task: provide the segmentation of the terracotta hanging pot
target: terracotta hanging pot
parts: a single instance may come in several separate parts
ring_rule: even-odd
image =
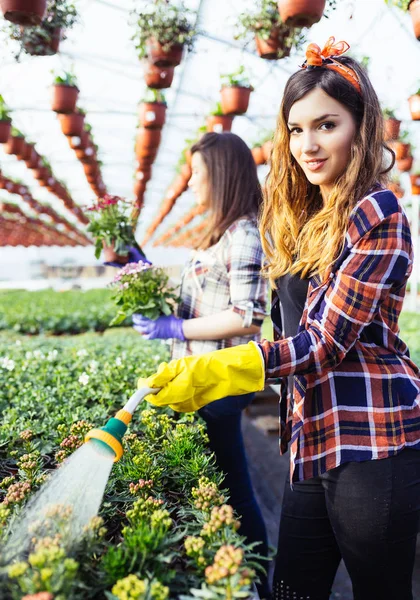
[[[7,120],[3,120],[5,121],[0,121],[0,143],[6,143],[8,140],[10,136],[11,128],[11,121]]]
[[[134,185],[134,194],[136,198],[142,197],[145,192],[147,183],[146,181],[136,179]]]
[[[5,153],[10,154],[17,155],[21,153],[24,147],[25,141],[23,136],[15,136],[11,135],[5,145],[4,148]]]
[[[211,115],[207,117],[206,122],[207,132],[214,132],[218,133],[227,132],[231,131],[233,119],[233,116],[225,115]]]
[[[394,151],[396,160],[401,160],[406,158],[409,156],[411,147],[409,143],[405,143],[397,141],[391,145],[391,146]]]
[[[6,20],[22,26],[31,26],[38,25],[41,23],[45,13],[47,1],[45,0],[0,0],[0,6]]]
[[[399,136],[401,121],[397,119],[393,118],[388,118],[390,119],[385,119],[384,123],[385,133],[385,141],[393,140],[397,140]]]
[[[262,150],[265,162],[269,162],[271,158],[271,154],[273,146],[273,141],[271,140],[267,140],[262,146]]]
[[[278,0],[278,8],[280,16],[282,22],[293,27],[310,27],[321,19],[325,8],[326,0]]]
[[[67,136],[68,141],[70,146],[73,150],[82,149],[86,149],[89,144],[89,140],[90,140],[88,132],[85,130],[83,130],[80,136]]]
[[[413,156],[407,156],[406,158],[400,159],[396,161],[397,167],[400,172],[408,172],[411,170],[413,163]]]
[[[79,93],[79,89],[75,86],[64,85],[60,84],[59,86],[58,84],[53,86],[52,91],[52,111],[59,113],[75,113],[77,100]]]
[[[156,38],[152,37],[146,41],[146,49],[148,60],[153,64],[159,67],[178,66],[182,59],[183,49],[183,45],[177,44],[172,45],[166,50],[163,46]]]
[[[107,246],[103,240],[103,254],[104,262],[117,262],[123,265],[128,263],[129,258],[127,254],[127,256],[117,254],[114,249],[114,244]]]
[[[187,164],[191,167],[192,155],[191,149],[187,149],[184,154],[185,158]]]
[[[408,99],[412,120],[420,120],[420,97],[419,93],[414,95],[410,96],[410,98]]]
[[[142,146],[144,148],[157,149],[160,143],[161,139],[161,129],[140,128],[137,133],[136,141],[136,145]]]
[[[46,166],[41,166],[33,170],[33,175],[35,179],[39,180],[43,180],[48,178],[49,174],[49,170]]]
[[[85,163],[84,165],[83,163],[83,168],[85,175],[90,175],[88,176],[96,175],[98,172],[98,167],[97,163],[89,164],[90,163]]]
[[[170,87],[172,83],[174,75],[174,66],[160,67],[153,64],[148,61],[145,61],[145,68],[144,77],[147,88],[158,89],[166,89]]]
[[[151,165],[155,161],[157,154],[158,148],[152,148],[144,147],[136,141],[135,154],[136,152],[136,159],[140,162],[146,162]]]
[[[231,86],[224,86],[221,90],[221,106],[224,114],[228,114],[239,115],[244,114],[247,110],[249,105],[250,95],[253,88],[249,87]]]
[[[420,0],[412,0],[409,5],[408,9],[412,20],[414,32],[417,39],[420,41]]]
[[[265,39],[257,34],[255,37],[256,48],[260,57],[267,60],[276,60],[280,58],[284,58],[290,56],[291,47],[285,45],[286,38],[289,34],[289,31],[285,32],[281,35],[279,27],[273,27],[269,38]]]
[[[80,137],[82,135],[84,123],[85,115],[77,112],[66,114],[58,114],[59,119],[62,131],[66,136],[76,136]]]
[[[146,128],[162,128],[165,122],[166,114],[166,104],[162,103],[155,102],[151,103],[144,103],[144,102],[139,105],[139,126]]]
[[[416,173],[418,174],[414,174],[410,175],[412,194],[415,195],[420,195],[420,173]]]
[[[264,164],[266,162],[264,157],[264,153],[262,147],[260,146],[256,146],[251,150],[252,156],[253,154],[254,161],[257,166]]]
[[[30,169],[35,169],[39,167],[40,162],[40,158],[37,152],[34,147],[32,147],[30,157],[26,160],[25,161],[26,166]]]
[[[33,150],[34,150],[33,144],[26,142],[25,141],[24,148],[22,152],[22,153],[18,158],[26,163],[31,159]]]
[[[192,171],[191,166],[186,163],[181,166],[180,173],[181,175],[187,183],[190,179],[192,174]]]
[[[140,182],[147,183],[151,178],[152,174],[152,170],[151,166],[147,167],[141,167],[143,168],[137,170],[135,176],[137,181],[142,181]]]

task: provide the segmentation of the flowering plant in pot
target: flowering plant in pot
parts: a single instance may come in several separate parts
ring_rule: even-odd
[[[181,62],[183,50],[186,46],[191,51],[194,38],[197,32],[193,24],[197,14],[181,3],[176,6],[168,3],[164,0],[155,0],[155,3],[148,3],[135,14],[136,22],[136,32],[133,38],[139,58],[147,57],[150,62],[160,67],[176,66]]]
[[[238,70],[230,74],[223,74],[221,77],[221,106],[224,114],[243,114],[247,111],[249,103],[250,95],[254,88],[253,88],[245,71],[245,67],[241,65]]]
[[[420,0],[385,0],[386,5],[392,5],[410,14],[412,21],[414,32],[417,39],[420,40]]]
[[[165,122],[167,105],[164,94],[159,90],[153,89],[149,89],[139,104],[139,126],[146,128],[162,128]]]
[[[0,143],[5,143],[9,138],[11,130],[11,121],[10,112],[2,96],[0,94]]]
[[[420,120],[420,85],[417,90],[408,99],[412,120]]]
[[[228,115],[224,114],[221,103],[217,103],[217,104],[206,119],[206,126],[208,132],[212,132],[221,133],[227,131],[231,131],[232,124],[233,120],[233,115]]]
[[[163,315],[173,314],[175,305],[179,300],[175,290],[169,284],[169,277],[162,268],[141,262],[137,263],[129,263],[117,272],[111,285],[114,290],[114,300],[118,307],[118,313],[111,322],[111,325],[117,325],[124,321],[129,314],[140,313],[146,317],[154,320]]]
[[[259,0],[255,10],[251,12],[247,11],[240,14],[235,39],[243,39],[247,44],[251,39],[255,39],[256,46],[258,54],[264,59],[273,60],[286,57],[290,54],[292,46],[300,47],[303,43],[305,39],[301,32],[285,25],[280,18],[275,0]]]
[[[53,85],[52,111],[60,113],[71,113],[75,111],[79,90],[77,86],[77,79],[74,73],[65,71],[55,75]]]
[[[401,121],[396,118],[395,114],[393,109],[388,108],[384,108],[382,112],[384,118],[385,138],[387,141],[392,140],[397,140],[399,136]]]
[[[95,257],[99,259],[102,249],[104,249],[105,255],[105,260],[109,262],[115,261],[123,264],[128,262],[129,247],[136,244],[134,236],[133,228],[126,211],[125,201],[121,197],[106,195],[98,199],[96,203],[88,209],[89,224],[86,230],[94,236],[95,250]]]

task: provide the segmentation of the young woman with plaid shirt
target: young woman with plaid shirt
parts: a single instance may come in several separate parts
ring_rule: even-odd
[[[267,293],[266,281],[261,273],[263,254],[256,218],[263,198],[252,154],[242,139],[231,133],[207,133],[192,148],[192,175],[189,185],[198,200],[207,210],[208,230],[183,270],[178,315],[164,316],[154,321],[133,314],[134,327],[148,339],[174,339],[172,353],[173,358],[188,357],[235,346],[259,339],[261,325],[266,315]],[[225,474],[224,485],[229,489],[229,501],[241,519],[240,533],[250,542],[259,542],[254,551],[267,556],[267,538],[264,522],[253,491],[248,470],[241,428],[242,410],[251,403],[255,394],[246,389],[242,395],[221,394],[213,403],[198,411],[206,423],[210,447],[215,454],[218,465]],[[257,587],[262,599],[269,596],[267,578],[263,575]]]
[[[292,394],[281,402],[281,450],[290,449],[291,470],[283,501],[274,584],[275,599],[327,600],[341,558],[350,574],[355,600],[411,600],[413,570],[420,509],[420,374],[399,334],[398,320],[413,262],[410,228],[404,211],[394,194],[386,189],[386,177],[394,158],[384,142],[383,123],[379,102],[365,71],[355,60],[341,56],[349,46],[330,38],[323,50],[314,44],[309,45],[304,66],[287,81],[279,116],[266,195],[260,225],[266,258],[265,272],[283,303],[296,306],[302,296],[302,286],[307,286],[297,331],[290,332],[291,311],[282,314],[288,334],[274,342],[252,343],[162,365],[148,383],[163,390],[147,399],[157,405],[169,404],[182,412],[196,409],[223,395],[260,390],[267,378],[293,378]]]

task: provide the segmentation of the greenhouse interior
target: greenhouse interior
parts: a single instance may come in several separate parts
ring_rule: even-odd
[[[0,600],[420,600],[420,395],[420,0],[0,0]]]

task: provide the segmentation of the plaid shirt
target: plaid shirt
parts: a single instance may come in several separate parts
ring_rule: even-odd
[[[178,316],[185,319],[209,316],[230,309],[242,316],[244,328],[252,324],[261,325],[267,312],[267,284],[260,274],[263,256],[259,233],[256,221],[249,218],[241,218],[232,224],[225,232],[217,243],[205,250],[193,251],[182,275],[181,294],[182,300],[178,308]],[[259,335],[246,335],[220,340],[174,340],[172,358],[180,358],[192,354],[196,355],[211,351],[246,343],[252,340],[258,341]]]
[[[296,336],[273,342],[264,341],[259,345],[264,355],[267,377],[283,377],[294,375],[293,401],[281,402],[280,445],[283,454],[290,441],[291,471],[293,481],[315,477],[346,462],[385,458],[395,454],[405,447],[420,449],[420,372],[409,356],[408,348],[399,336],[398,320],[413,259],[409,223],[399,203],[391,191],[380,189],[363,198],[352,211],[343,251],[334,264],[328,278],[322,282],[317,275],[310,280],[304,312]]]

